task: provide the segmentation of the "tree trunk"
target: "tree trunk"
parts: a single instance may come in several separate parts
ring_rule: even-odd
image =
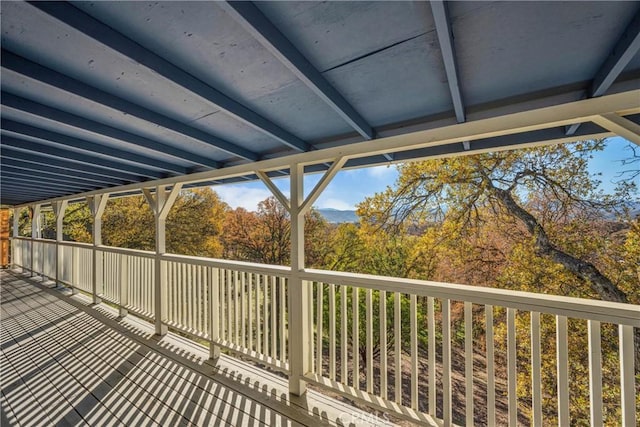
[[[538,254],[548,256],[553,260],[561,264],[578,277],[588,283],[591,287],[603,300],[617,302],[628,303],[627,295],[616,286],[592,264],[584,260],[575,257],[557,248],[550,242],[549,238],[544,229],[534,216],[523,208],[516,202],[508,191],[493,187],[492,190],[494,194],[505,208],[513,215],[522,221],[535,239],[536,250]]]
[[[590,284],[591,288],[604,300],[624,303],[628,303],[628,296],[597,269],[593,264],[575,257],[559,249],[552,244],[544,229],[534,216],[519,205],[508,191],[499,188],[491,187],[493,193],[504,207],[513,215],[522,221],[535,239],[536,250],[540,255],[544,255],[561,264],[578,277]],[[640,328],[634,328],[635,371],[640,372]]]

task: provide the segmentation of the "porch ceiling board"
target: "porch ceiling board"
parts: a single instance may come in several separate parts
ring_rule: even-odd
[[[83,184],[99,191],[130,189],[139,183],[172,177],[190,187],[196,181],[212,184],[257,179],[253,162],[266,162],[268,174],[287,174],[292,159],[323,159],[322,150],[334,157],[338,146],[351,155],[345,167],[359,167],[440,155],[460,155],[467,140],[470,152],[611,135],[587,117],[579,117],[580,127],[548,118],[547,125],[463,140],[420,140],[423,131],[467,125],[492,118],[577,101],[582,94],[608,95],[640,89],[640,57],[638,53],[639,3],[622,1],[496,2],[379,2],[266,2],[222,5],[211,2],[122,2],[2,3],[2,148],[0,166],[8,166],[8,176],[38,183],[38,164],[51,186],[32,191],[3,183],[0,203],[12,206],[74,194],[56,190],[55,185]],[[305,171],[326,170],[326,165],[305,162]],[[387,138],[401,138],[397,145],[386,144]],[[575,134],[566,136],[564,126],[570,126]],[[363,141],[374,150],[367,154]],[[618,112],[623,117],[635,112]]]

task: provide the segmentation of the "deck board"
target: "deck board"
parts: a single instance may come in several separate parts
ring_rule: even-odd
[[[2,423],[12,425],[147,425],[294,426],[341,425],[340,414],[361,412],[345,403],[311,390],[302,399],[287,393],[287,379],[240,360],[223,355],[215,366],[208,358],[207,349],[189,340],[171,333],[161,339],[153,335],[153,325],[132,316],[120,320],[116,310],[105,304],[93,305],[89,299],[80,295],[69,296],[16,272],[2,271],[0,348]]]

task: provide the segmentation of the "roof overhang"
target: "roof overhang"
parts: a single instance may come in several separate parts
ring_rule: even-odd
[[[640,5],[630,2],[432,2],[271,2],[249,3],[180,2],[2,3],[2,92],[1,203],[15,206],[77,198],[100,193],[125,193],[160,184],[211,185],[257,179],[256,170],[273,177],[286,175],[291,164],[305,164],[307,172],[323,171],[342,157],[347,168],[602,137],[617,134],[640,143]]]

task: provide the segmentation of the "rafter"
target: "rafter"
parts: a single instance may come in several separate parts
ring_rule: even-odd
[[[132,182],[137,182],[141,180],[140,176],[103,167],[98,167],[81,163],[59,159],[34,153],[30,153],[12,148],[3,143],[2,150],[2,162],[3,164],[9,159],[24,163],[31,163],[37,166],[38,169],[42,167],[52,167],[57,169],[61,169],[74,174],[83,174],[90,178],[92,177],[98,179],[102,182],[116,185],[124,183],[122,181]]]
[[[122,161],[126,163],[136,163],[143,166],[175,173],[183,174],[187,172],[186,168],[167,162],[104,145],[46,130],[7,119],[0,120],[2,130],[29,137],[36,138],[83,151],[105,155],[117,161]]]
[[[253,2],[230,1],[219,4],[225,11],[303,82],[363,137],[368,140],[375,138],[375,132],[371,126],[355,109],[323,76],[311,63],[291,42],[260,10]]]
[[[589,97],[595,97],[604,95],[634,56],[640,51],[640,10],[639,10],[616,43],[598,71],[595,75],[588,93]],[[581,123],[575,123],[566,128],[566,135],[573,135],[581,125]]]
[[[7,146],[28,151],[34,151],[40,154],[60,159],[67,159],[82,163],[113,169],[150,178],[157,179],[163,177],[163,173],[106,159],[84,154],[74,151],[61,149],[45,144],[38,143],[31,141],[20,139],[5,135],[2,136],[3,146]]]
[[[439,0],[435,0],[430,2],[441,52],[443,59],[447,79],[457,121],[461,123],[466,121],[463,101],[458,76],[457,63],[454,44],[454,39],[447,4],[443,1]]]
[[[175,132],[184,135],[233,155],[252,161],[258,160],[260,155],[223,139],[202,131],[172,118],[155,112],[62,74],[24,58],[3,48],[1,52],[2,60],[2,67],[29,78],[46,84],[61,90],[89,100],[123,113],[157,125]]]
[[[74,6],[65,2],[34,2],[30,4],[92,38],[102,44],[132,59],[209,102],[229,114],[258,130],[297,150],[306,151],[310,149],[310,145],[249,108],[243,105],[146,48]]]
[[[3,106],[35,116],[41,117],[64,125],[73,127],[151,150],[183,160],[189,161],[199,165],[215,168],[222,167],[221,163],[205,156],[184,150],[110,126],[54,108],[2,91],[0,97]]]

